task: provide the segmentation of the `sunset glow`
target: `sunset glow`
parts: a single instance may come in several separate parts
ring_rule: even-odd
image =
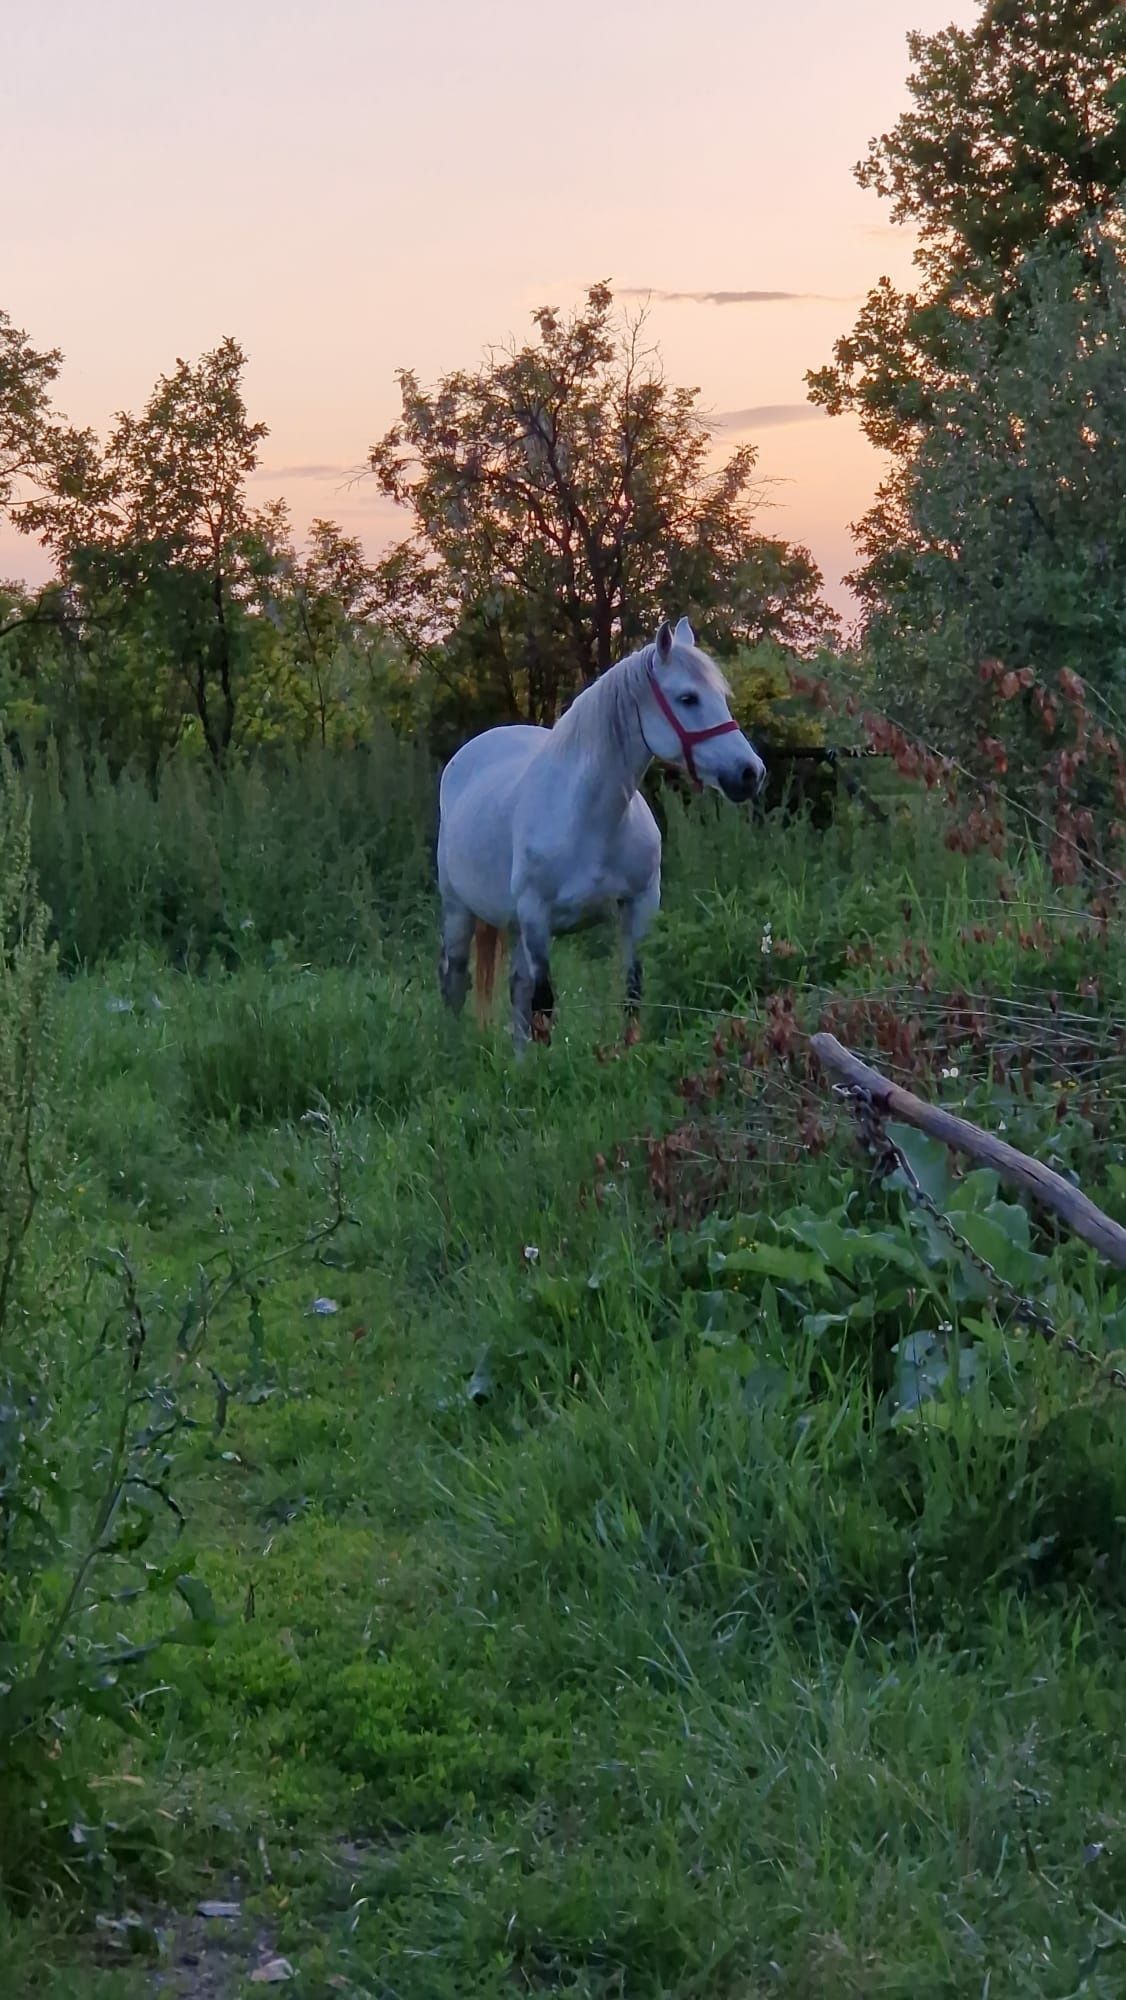
[[[345,0],[222,0],[179,11],[134,0],[50,0],[7,23],[5,120],[10,159],[22,161],[23,191],[5,215],[2,305],[37,344],[63,347],[59,404],[72,421],[104,428],[117,409],[138,407],[161,372],[232,333],[249,352],[248,406],[271,426],[258,491],[288,498],[299,530],[316,514],[333,516],[376,549],[396,530],[394,510],[352,474],[397,410],[394,369],[410,365],[425,379],[476,359],[487,342],[525,333],[536,304],[576,302],[590,282],[607,277],[633,303],[650,295],[651,324],[672,380],[698,384],[719,438],[754,439],[772,503],[765,525],[811,545],[836,600],[852,555],[848,527],[869,501],[879,465],[850,419],[831,421],[804,408],[804,370],[823,362],[876,277],[907,278],[912,242],[852,180],[850,166],[905,105],[906,32],[971,18],[967,0],[870,0],[863,11],[803,0],[783,10],[710,0],[695,7],[574,0],[565,11],[504,0],[475,5],[420,0],[409,10]],[[0,532],[0,574],[44,577],[46,558],[8,527]]]

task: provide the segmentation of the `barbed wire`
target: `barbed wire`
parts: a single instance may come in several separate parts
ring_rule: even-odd
[[[987,801],[991,792],[1011,811],[1026,823],[1048,833],[1116,887],[1126,889],[1126,879],[1098,856],[1085,852],[1081,842],[1058,828],[1026,802],[994,781],[990,783],[975,773],[953,754],[941,751],[926,737],[885,709],[880,711],[881,717],[926,755],[934,759],[956,774],[983,802]],[[834,662],[832,680],[852,685],[861,702],[867,703],[874,692],[858,669],[840,658]],[[821,676],[822,684],[834,692],[829,677]],[[908,797],[915,795],[911,787],[902,794]],[[1083,687],[1085,695],[1091,691],[1084,680]]]

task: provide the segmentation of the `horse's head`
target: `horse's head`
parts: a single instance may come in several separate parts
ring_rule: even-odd
[[[648,655],[647,677],[642,700],[643,732],[650,751],[664,762],[683,767],[698,790],[708,784],[736,803],[756,797],[765,781],[766,768],[730,713],[727,684],[713,661],[696,646],[695,636],[687,619],[682,617],[674,630],[667,621],[662,624]]]

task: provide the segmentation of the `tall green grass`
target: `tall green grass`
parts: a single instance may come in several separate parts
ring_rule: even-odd
[[[285,769],[238,779],[237,805],[195,772],[138,806],[142,838],[96,772],[70,791],[38,778],[36,837],[56,894],[76,851],[98,886],[55,920],[71,971],[59,997],[59,1157],[35,1250],[60,1433],[76,1468],[103,1450],[110,1408],[84,1250],[125,1246],[140,1279],[156,1381],[173,1381],[193,1421],[168,1447],[166,1508],[142,1547],[117,1550],[84,1612],[89,1633],[153,1637],[159,1610],[133,1591],[147,1566],[191,1568],[220,1613],[210,1644],[156,1654],[126,1735],[60,1718],[58,1767],[83,1795],[82,1816],[29,1811],[0,1929],[7,1992],[97,1995],[150,1991],[153,1967],[129,1970],[130,1942],[156,1955],[205,1894],[241,1904],[221,1935],[241,1975],[269,1948],[291,1960],[295,1992],[422,2000],[504,2000],[519,1992],[602,2000],[750,2000],[750,1995],[1107,1996],[1120,1992],[1126,1896],[1123,1808],[1126,1401],[1009,1320],[863,1165],[844,1122],[820,1152],[755,1162],[720,1184],[711,1212],[670,1234],[649,1179],[647,1144],[697,1116],[684,1084],[710,1065],[719,1013],[737,1007],[757,1023],[780,984],[853,995],[896,980],[880,964],[924,937],[941,985],[1054,986],[1079,1008],[1078,983],[1097,972],[1106,1017],[1120,1010],[1123,963],[1027,864],[1000,899],[996,871],[950,854],[933,819],[909,809],[888,835],[848,816],[828,831],[669,804],[665,911],[651,938],[644,1042],[623,1052],[612,950],[597,938],[559,943],[557,1039],[515,1066],[503,1029],[447,1020],[434,992],[427,783],[369,825],[358,764],[341,780]],[[978,1201],[1063,1329],[1102,1351],[1120,1340],[1126,1287],[983,1187],[943,1197]],[[1122,1209],[1122,1118],[1097,1144],[1076,1119],[1069,1156],[1094,1195]],[[328,1105],[338,1137],[348,1220],[313,1241],[331,1195],[312,1107]],[[1033,1079],[1020,1130],[1037,1150],[1061,1131],[1056,1094]],[[207,1297],[228,1298],[190,1360],[178,1350]],[[721,1106],[729,1128],[757,1113],[759,1077]],[[909,1394],[915,1353],[932,1356],[926,1395]],[[152,897],[140,862],[147,840],[167,895]],[[1019,939],[1046,911],[1051,950]],[[361,879],[369,925],[350,923]]]
[[[263,758],[220,779],[205,763],[182,758],[169,763],[155,784],[128,772],[112,776],[104,760],[51,746],[25,772],[32,799],[35,861],[66,965],[91,964],[145,942],[180,964],[234,963],[254,948],[296,951],[319,963],[347,963],[387,935],[397,939],[431,880],[435,801],[433,773],[425,751],[388,735],[369,748]]]

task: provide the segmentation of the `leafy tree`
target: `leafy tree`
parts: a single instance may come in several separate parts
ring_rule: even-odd
[[[812,399],[834,413],[853,409],[873,443],[894,456],[892,470],[862,531],[867,563],[854,580],[870,605],[884,602],[901,552],[914,546],[907,491],[913,459],[931,430],[947,423],[950,396],[972,392],[981,355],[980,327],[988,320],[996,360],[1010,326],[1024,339],[1031,252],[1043,247],[1074,255],[1073,278],[1080,295],[1099,296],[1108,240],[1121,241],[1120,193],[1126,183],[1126,11],[1117,0],[986,0],[973,27],[909,36],[911,110],[870,147],[855,176],[890,201],[895,219],[914,224],[919,234],[917,288],[901,293],[885,278],[870,292],[852,332],[837,343],[832,364],[808,376]]]
[[[256,531],[261,547],[261,592],[263,608],[279,639],[272,672],[271,702],[288,701],[291,712],[290,736],[323,744],[354,738],[368,712],[386,642],[373,617],[377,594],[376,577],[358,538],[346,535],[336,523],[318,518],[311,525],[305,550],[295,548],[286,504],[277,503],[257,517]]]
[[[0,710],[9,744],[24,743],[61,730],[79,701],[84,667],[83,650],[64,595],[56,584],[36,593],[15,580],[0,583]]]
[[[7,314],[0,310],[0,511],[12,510],[18,519],[20,485],[37,479],[56,448],[63,429],[51,408],[50,391],[61,369],[62,357],[59,349],[37,350],[25,332],[15,327]],[[65,622],[66,605],[55,587],[36,596],[16,582],[0,583],[0,639],[6,641],[0,663],[7,693],[13,694],[12,679],[18,684],[14,696],[18,708],[28,698],[36,705],[30,688],[37,643],[43,637],[47,654],[58,656],[57,633]],[[38,628],[51,628],[46,635]]]
[[[697,409],[698,391],[669,387],[654,353],[643,345],[642,322],[616,326],[610,287],[598,284],[569,318],[546,306],[534,315],[536,338],[523,346],[492,352],[478,372],[456,371],[426,391],[410,370],[399,374],[403,416],[371,450],[370,463],[383,491],[413,513],[413,531],[378,566],[379,602],[409,657],[426,665],[446,714],[551,721],[564,698],[608,667],[623,647],[641,640],[673,601],[730,645],[775,635],[805,646],[831,628],[832,616],[820,598],[821,578],[807,551],[768,541],[755,531],[754,448],[741,446],[717,473],[711,471],[712,438]]]
[[[53,550],[64,583],[77,593],[87,625],[111,625],[123,643],[136,699],[161,738],[180,727],[185,711],[193,715],[209,755],[222,763],[235,734],[241,664],[248,644],[247,609],[253,594],[252,523],[245,488],[267,426],[249,422],[241,386],[246,356],[229,337],[193,365],[180,359],[171,375],[162,377],[140,416],[120,414],[103,450],[93,432],[68,430],[55,436],[42,494],[22,507],[19,524]]]
[[[0,509],[9,507],[17,480],[37,473],[47,449],[53,428],[49,393],[62,365],[60,350],[36,350],[25,332],[14,327],[8,315],[0,310]]]
[[[965,321],[960,328],[957,369],[934,399],[931,422],[900,478],[900,516],[903,528],[893,552],[872,545],[870,574],[879,581],[872,633],[901,710],[911,694],[907,665],[925,643],[929,670],[914,702],[928,726],[938,728],[961,676],[989,656],[1013,667],[1033,665],[1043,674],[1077,673],[1112,703],[1126,693],[1126,524],[1122,472],[1126,440],[1126,263],[1112,233],[1092,229],[1083,245],[1042,248],[1022,266],[1022,285],[1002,328],[993,317]],[[1097,258],[1098,284],[1084,282]]]

